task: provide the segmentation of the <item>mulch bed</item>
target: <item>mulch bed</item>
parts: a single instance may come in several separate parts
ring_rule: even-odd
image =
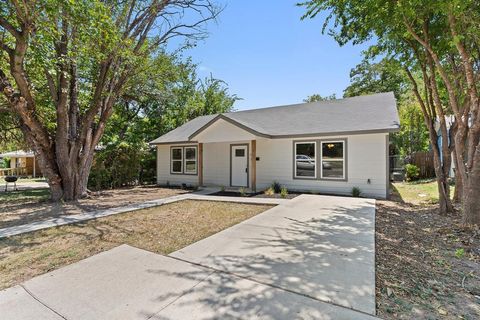
[[[221,191],[214,193],[213,193],[209,195],[219,196],[238,197],[246,197],[267,198],[282,198],[280,194],[276,194],[268,195],[263,192],[251,193],[246,193],[242,195],[240,192],[234,191]],[[291,193],[289,192],[285,199],[292,199],[302,194],[303,193],[299,193],[293,192]]]
[[[388,319],[480,319],[480,229],[463,229],[459,215],[443,216],[437,215],[437,206],[418,206],[390,201],[377,201],[376,230],[376,264],[377,312],[380,317]]]

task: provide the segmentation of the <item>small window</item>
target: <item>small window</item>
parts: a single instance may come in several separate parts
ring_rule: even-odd
[[[182,173],[183,171],[183,148],[179,147],[174,147],[176,148],[171,148],[171,172],[174,173]]]
[[[316,178],[316,162],[315,158],[316,150],[316,142],[296,142],[295,145],[295,177],[302,178]]]
[[[345,155],[344,146],[346,144],[342,141],[333,141],[329,142],[321,142],[321,177],[331,179],[345,179]]]
[[[235,157],[244,157],[245,155],[245,149],[235,149]]]
[[[197,172],[197,148],[195,147],[186,147],[184,148],[185,160],[185,174],[196,174]]]

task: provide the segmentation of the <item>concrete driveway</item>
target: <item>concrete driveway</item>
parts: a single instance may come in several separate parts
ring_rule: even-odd
[[[39,277],[0,292],[0,313],[3,319],[249,319],[373,319],[375,310],[374,241],[374,200],[303,195],[221,232],[167,256],[160,255],[124,245]]]

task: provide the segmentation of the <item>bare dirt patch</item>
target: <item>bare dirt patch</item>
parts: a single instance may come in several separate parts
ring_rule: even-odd
[[[437,214],[438,207],[434,205],[419,206],[391,201],[377,201],[376,226],[376,264],[377,312],[380,317],[388,319],[479,319],[480,315],[480,230],[462,229],[459,215],[441,216]]]
[[[92,193],[86,198],[74,202],[62,203],[55,203],[48,200],[48,190],[46,189],[24,191],[16,193],[12,193],[2,194],[2,198],[0,198],[0,228],[2,228],[34,222],[66,215],[77,214],[97,210],[101,210],[143,202],[151,200],[164,198],[188,192],[188,191],[179,189],[154,187],[136,187],[134,188],[127,188],[101,191]]]
[[[173,252],[260,213],[272,207],[268,205],[260,205],[218,202],[186,200],[170,204],[107,217],[76,224],[47,229],[26,234],[0,239],[0,289],[12,286],[36,276],[59,268],[122,244],[126,244],[161,254],[166,254]]]

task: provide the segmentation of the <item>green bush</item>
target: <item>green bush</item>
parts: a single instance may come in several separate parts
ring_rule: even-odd
[[[361,193],[361,191],[359,187],[353,187],[352,190],[352,196],[355,197],[360,197]]]
[[[417,180],[420,174],[420,170],[416,165],[410,164],[406,164],[405,167],[405,177],[406,181],[412,181]]]
[[[274,191],[276,193],[280,193],[282,188],[282,187],[279,182],[274,181],[271,186],[271,187]]]
[[[88,185],[89,189],[96,190],[115,188],[127,186],[132,186],[140,184],[155,183],[155,153],[146,146],[131,145],[124,142],[108,146],[103,150],[98,151],[95,155],[94,162],[89,178]]]
[[[10,168],[10,164],[11,160],[10,158],[3,158],[0,162],[0,168]]]
[[[288,194],[288,191],[286,187],[281,187],[280,194],[282,198],[287,198]]]

